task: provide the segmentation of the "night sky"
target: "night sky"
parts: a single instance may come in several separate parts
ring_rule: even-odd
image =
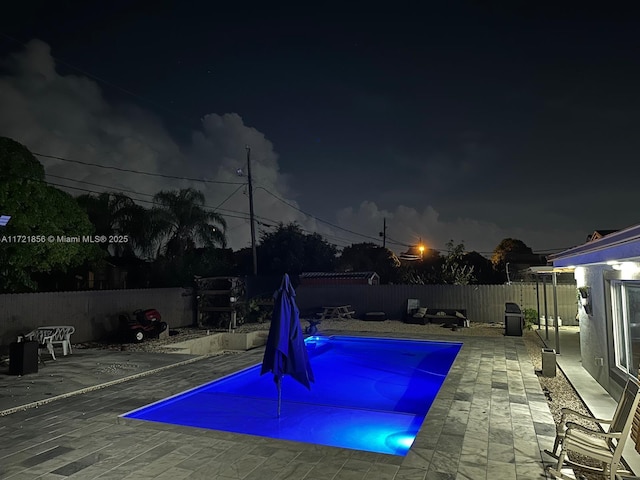
[[[505,237],[517,237],[539,252],[562,249],[581,243],[596,229],[617,229],[640,223],[636,198],[640,174],[639,149],[640,19],[633,11],[530,7],[528,2],[447,1],[438,7],[387,5],[384,11],[325,10],[321,5],[276,9],[244,3],[235,9],[208,3],[127,1],[103,2],[26,2],[4,7],[0,27],[0,135],[13,137],[37,153],[128,169],[209,180],[205,183],[141,175],[40,157],[52,183],[97,191],[115,189],[148,195],[130,195],[142,200],[161,189],[193,186],[206,192],[208,204],[228,216],[230,246],[236,249],[249,245],[248,199],[236,170],[246,166],[245,144],[251,145],[258,229],[295,219],[308,232],[319,232],[338,246],[377,239],[386,217],[390,247],[398,253],[421,238],[431,247],[442,250],[448,240],[463,241],[468,249],[488,254]]]

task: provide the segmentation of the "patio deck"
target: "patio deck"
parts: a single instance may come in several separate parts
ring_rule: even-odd
[[[520,337],[458,337],[463,346],[408,455],[401,457],[200,429],[117,419],[120,414],[257,363],[262,359],[263,349],[199,359],[163,355],[156,360],[144,353],[128,354],[126,363],[120,352],[74,350],[74,355],[42,369],[39,374],[22,377],[0,376],[0,413],[15,410],[16,404],[54,395],[70,395],[63,399],[0,417],[0,478],[91,479],[195,479],[394,480],[455,479],[519,480],[545,478],[541,450],[553,445],[554,423],[525,346]],[[122,373],[108,387],[95,389],[106,378],[86,370],[88,354],[92,362],[104,365],[137,365],[136,378],[122,383]],[[76,362],[77,374],[84,381],[61,388],[54,370],[71,361]],[[182,364],[153,373],[156,366],[167,367],[172,362]],[[71,395],[78,386],[91,391],[78,395]],[[447,341],[454,339],[433,335],[429,339]],[[9,386],[17,394],[13,398],[7,394]],[[417,335],[393,335],[413,339]],[[31,392],[21,397],[20,390]]]

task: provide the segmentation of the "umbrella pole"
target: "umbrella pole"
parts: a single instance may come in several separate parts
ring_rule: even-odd
[[[277,375],[276,379],[278,394],[277,414],[278,419],[280,417],[281,409],[281,377]]]

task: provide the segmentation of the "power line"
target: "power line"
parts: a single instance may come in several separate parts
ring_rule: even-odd
[[[141,196],[154,197],[154,195],[115,187],[110,185],[95,183],[47,173],[47,176],[99,187],[118,191]],[[86,164],[107,169],[114,169],[129,172],[161,176],[176,179],[201,181],[196,179],[190,179],[183,177],[178,177],[147,172],[141,172],[100,165],[63,158],[44,154],[34,153],[34,154],[48,158],[54,158],[75,163]],[[235,213],[244,213],[242,212],[220,208],[225,203],[246,184],[243,182],[218,182],[226,184],[235,184],[239,186],[216,207],[203,205],[203,207],[215,210],[229,211]],[[375,239],[374,238],[348,230],[325,221],[311,214],[300,211],[306,215],[345,231],[371,239]],[[58,186],[71,188],[92,193],[106,193],[63,185]],[[350,243],[349,239],[344,238],[333,235],[321,234],[326,237],[331,236],[339,240]],[[256,215],[257,218],[262,218],[275,223],[280,223],[259,215]],[[282,201],[292,208],[296,208],[282,199],[278,198],[278,200]],[[270,194],[276,196],[263,187],[256,187],[266,191]],[[309,233],[319,233],[305,229],[301,229]],[[233,215],[224,214],[233,217]],[[243,218],[236,216],[234,218]]]
[[[32,152],[35,155],[46,158],[51,158],[74,163],[106,169],[111,169],[126,172],[173,179],[213,183],[238,185],[238,187],[216,207],[204,205],[204,207],[214,210],[230,211],[236,213],[242,213],[235,211],[221,208],[221,206],[243,187],[247,183],[241,182],[228,182],[205,180],[154,173],[103,165],[55,156]],[[366,235],[341,227],[302,210],[298,208],[272,193],[264,187],[259,186],[258,188],[263,190],[288,206],[297,210],[304,214],[321,222],[352,234],[360,236],[370,240],[378,240],[374,237]],[[84,181],[62,176],[51,174],[47,174],[48,176],[104,188],[113,189],[131,194],[153,197],[155,195],[118,188],[112,186]],[[410,247],[410,245],[391,239],[391,243],[403,246]],[[67,187],[94,193],[105,193],[71,187]],[[351,241],[344,238],[333,236],[333,237],[346,242]],[[307,230],[305,231],[312,233],[320,233]],[[267,218],[257,215],[255,216],[261,218]],[[330,235],[326,234],[322,235],[326,237]]]
[[[155,195],[151,194],[113,187],[108,185],[90,182],[82,180],[78,180],[73,178],[47,173],[46,176],[75,182],[93,186],[105,188],[109,188],[113,190],[117,190],[117,193],[125,192],[131,194],[153,197]],[[95,193],[113,193],[111,192],[92,192]],[[67,188],[73,188],[72,186]]]
[[[43,158],[48,158],[101,168],[158,177],[217,184],[229,184],[244,185],[244,183],[215,181],[167,175],[109,166],[69,159],[62,157],[31,152]],[[158,103],[146,98],[105,79],[91,73],[86,70],[76,66],[57,57],[51,55],[57,62],[81,73],[99,82],[116,89],[128,95],[156,106],[175,116],[177,116],[184,120],[191,121],[181,114],[170,109]],[[344,228],[303,211],[283,200],[262,187],[266,191],[282,202],[308,216],[333,227],[370,240],[377,241],[375,237],[363,234]],[[25,47],[28,46],[23,42],[2,32],[0,32],[2,36]],[[410,245],[395,241],[394,244],[410,247]],[[229,196],[233,196],[234,192]]]
[[[110,185],[95,183],[47,173],[47,176],[75,182],[99,187],[141,196],[154,197],[154,195],[115,187]],[[260,186],[258,188],[263,190],[288,206],[310,217],[339,229],[373,240],[377,240],[373,237],[368,236],[338,226],[306,212],[294,206],[272,193],[264,187]],[[247,215],[243,212],[221,208],[221,206],[225,203],[246,184],[244,183],[239,183],[237,188],[220,203],[214,207],[207,205],[203,205],[203,207],[214,211],[218,210]],[[541,250],[533,252],[542,255],[559,251],[563,251],[572,247],[560,247]],[[331,237],[339,241],[354,243],[350,239],[322,232],[322,236],[327,238]],[[407,244],[387,236],[387,240],[394,244],[411,248],[413,245]],[[53,184],[63,187],[72,188],[93,193],[106,193],[63,185]],[[492,255],[493,251],[488,252],[483,251],[471,250],[482,255]],[[260,215],[256,215],[257,218],[261,218],[274,223],[281,223]],[[447,253],[451,250],[434,248],[434,250]],[[319,233],[301,227],[302,230],[308,233]],[[236,215],[222,214],[234,218],[246,218]],[[262,222],[258,222],[264,226],[271,227],[274,225],[268,225]],[[329,242],[334,246],[343,247],[345,246]],[[140,198],[135,200],[143,201]],[[155,202],[145,202],[153,204]]]
[[[108,185],[84,181],[62,176],[50,174],[47,174],[48,176],[93,186],[111,189],[110,191],[99,191],[51,182],[30,177],[18,177],[47,184],[47,185],[76,190],[94,194],[113,193],[122,193],[124,192],[132,194],[150,197],[154,197],[155,195],[142,192],[136,192],[131,190],[115,188],[115,187]],[[218,207],[212,207],[206,204],[201,207],[209,209],[218,209],[234,213],[237,213],[245,215],[244,212],[236,211],[228,209],[222,209]],[[156,205],[155,201],[136,198],[134,201]],[[247,219],[247,216],[232,215],[225,212],[224,216],[235,218]]]
[[[103,184],[95,183],[63,176],[52,174],[47,174],[47,176],[70,181],[78,183],[110,189],[112,191],[103,192],[89,191],[93,193],[125,193],[144,196],[153,198],[156,195],[147,193],[134,191]],[[214,207],[207,205],[203,205],[204,208],[215,210],[221,210],[236,213],[245,213],[239,211],[228,209],[224,209],[219,206],[224,203],[243,186],[241,184],[235,191],[222,202],[218,206]],[[75,188],[70,186],[62,185],[62,187]]]
[[[274,194],[265,188],[260,186],[255,189],[261,189],[270,195],[286,205],[304,214],[309,217],[316,219],[318,221],[347,232],[370,240],[379,241],[376,237],[359,233],[352,230],[341,227],[333,223],[320,218],[301,209],[293,205],[285,200]],[[394,242],[400,245],[410,247],[411,245]]]
[[[124,189],[110,185],[85,181],[63,176],[47,173],[47,176],[60,179],[102,188],[110,189],[112,192],[103,192],[47,182],[52,185],[98,194],[103,193],[124,193],[154,198],[153,194]],[[219,204],[215,207],[204,204],[203,207],[214,211],[219,210],[233,213],[229,214],[225,213],[223,215],[232,218],[238,218],[247,219],[249,215],[240,211],[222,208],[220,207],[226,202],[246,184],[242,183]],[[332,238],[338,241],[345,242],[349,244],[353,244],[352,240],[332,234],[316,232],[301,227],[301,230],[308,233],[317,233],[328,239]],[[278,198],[289,206],[315,219],[351,233],[357,233],[334,225],[319,218],[313,215],[309,214]],[[534,252],[542,255],[546,252],[564,251],[572,247],[560,247],[557,248],[541,250]],[[396,240],[387,236],[387,239],[393,244],[410,247],[414,246]],[[260,215],[255,216],[276,224],[282,223]],[[494,252],[489,252],[473,250],[475,252],[482,255],[490,255]],[[137,198],[134,200],[146,203],[154,204],[154,201],[147,201]],[[338,247],[344,248],[345,245],[341,245],[333,242],[326,242]],[[276,225],[270,225],[263,222],[257,222],[266,227],[273,227]],[[434,250],[442,252],[449,252],[449,249],[440,249],[434,248]],[[277,198],[277,197],[262,186],[258,187]],[[248,215],[246,217],[232,214]],[[357,235],[365,236],[362,233]]]
[[[414,245],[409,245],[402,242],[396,240],[392,238],[387,235],[386,237],[387,241],[389,241],[394,244],[402,246],[411,247],[416,246]]]
[[[54,183],[32,178],[29,179],[52,185],[96,194],[109,193],[127,193],[149,197],[153,198],[156,195],[142,192],[137,192],[130,190],[115,187],[111,185],[89,182],[59,175],[47,174],[48,176],[83,184],[110,189],[110,191],[98,191]],[[219,207],[242,187],[241,184],[235,191],[216,207],[214,207],[204,204],[203,208],[214,210],[220,210],[241,215],[233,215],[226,213],[220,215],[234,218],[239,218],[247,221],[249,217],[247,213]],[[274,224],[281,223],[277,221],[257,214],[256,218],[265,220]],[[154,205],[156,204],[152,201],[137,198],[133,200]],[[263,222],[258,222],[267,227],[272,227],[275,225],[270,225]],[[301,230],[311,233],[318,233],[303,229]],[[23,179],[28,177],[19,177]],[[235,228],[242,225],[237,225]]]
[[[58,175],[51,174],[47,174],[48,176],[61,179],[103,188],[111,189],[111,191],[99,191],[51,182],[46,181],[29,177],[19,177],[36,181],[57,187],[66,188],[93,194],[112,193],[122,193],[124,192],[147,197],[154,197],[154,195],[142,192],[137,192],[125,189],[121,189],[108,185],[84,181]],[[353,244],[352,241],[346,238],[330,234],[323,234],[301,227],[301,231],[311,234],[318,234],[322,236],[328,244],[332,245],[340,249]],[[231,218],[237,218],[245,221],[243,223],[226,230],[227,232],[244,225],[249,222],[248,215],[243,212],[220,208],[220,206],[214,207],[207,205],[203,205],[203,208],[212,209],[217,209],[240,214],[236,215],[225,213],[221,215]],[[272,222],[268,224],[262,221],[258,221],[259,224],[268,228],[273,228],[278,224],[282,223],[257,214],[257,218]],[[155,205],[152,200],[137,199],[134,201]],[[225,201],[238,191],[240,187],[239,186]],[[334,242],[336,241],[344,242],[348,245],[342,245]],[[567,250],[566,246],[557,250]],[[493,252],[475,252],[480,254]],[[328,240],[332,238],[336,240],[332,242]],[[445,249],[440,250],[436,250],[449,252]],[[264,187],[258,187],[265,190]]]
[[[214,211],[218,209],[225,203],[236,193],[245,185],[243,184],[241,184],[219,204],[215,207],[214,206]]]
[[[98,194],[105,193],[112,193],[110,192],[101,192],[83,188],[60,184],[57,183],[44,181],[47,185],[53,186],[87,192],[88,193],[94,193]],[[225,213],[220,215],[235,218],[239,218],[245,220],[247,217],[229,214]],[[155,201],[140,199],[135,199],[135,201],[140,202],[156,205]],[[205,205],[202,206],[205,208],[212,208]],[[147,193],[143,195],[148,195]]]
[[[124,172],[157,177],[190,181],[206,183],[219,184],[240,185],[244,185],[244,182],[233,182],[209,180],[196,178],[176,176],[156,173],[123,168],[114,166],[109,166],[83,161],[70,159],[58,156],[48,155],[35,152],[31,153],[40,157],[53,159],[99,168],[119,171]]]
[[[51,55],[58,63],[83,74],[107,86],[161,109],[179,119],[188,123],[190,128],[196,125],[200,125],[200,122],[196,122],[181,113],[169,108],[162,104],[145,97],[94,74],[69,62],[65,61],[58,57]],[[244,183],[216,181],[159,174],[150,172],[144,172],[116,167],[112,167],[69,159],[61,157],[46,155],[32,152],[40,157],[56,159],[95,167],[164,178],[169,178],[183,180],[217,184],[231,184],[242,185]],[[262,187],[257,187],[263,189],[280,201],[304,214],[321,222],[352,234],[378,242],[377,238],[359,233],[339,226],[308,213],[290,204]],[[3,32],[0,32],[0,36],[26,47],[26,43]],[[565,250],[572,247],[564,247],[562,248],[541,250],[540,253],[547,252],[552,253]],[[401,246],[410,247],[414,246],[396,240],[390,239],[392,243]],[[476,252],[480,254],[491,254],[494,252]],[[449,251],[444,249],[439,249],[439,251]]]

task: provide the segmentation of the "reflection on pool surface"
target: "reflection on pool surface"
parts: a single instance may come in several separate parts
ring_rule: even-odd
[[[180,394],[122,415],[127,418],[196,427],[397,455],[406,455],[462,344],[457,343],[342,336],[322,337],[307,337],[306,342],[315,379],[310,391],[288,376],[283,378],[281,417],[277,417],[277,390],[271,374],[260,375],[260,364]]]

